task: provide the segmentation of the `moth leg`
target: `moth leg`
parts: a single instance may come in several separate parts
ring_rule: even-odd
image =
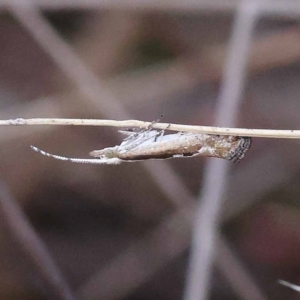
[[[167,128],[162,130],[159,132],[158,131],[155,137],[155,140],[153,141],[157,142],[158,140],[159,139],[163,137],[165,133],[166,129],[170,126],[169,124]]]
[[[153,124],[159,122],[159,118],[158,120],[154,121],[151,122],[147,127],[142,129],[137,132],[134,133],[126,131],[119,131],[123,134],[128,136],[123,140],[123,142],[118,147],[118,151],[123,152],[128,152],[140,146],[141,145],[145,146],[146,144],[150,144],[157,141],[157,139],[163,136],[165,131],[163,130],[159,132],[156,130],[152,130],[153,128]]]
[[[150,126],[152,126],[152,122],[148,127],[141,129],[135,132],[132,130],[121,130],[117,131],[124,135],[128,135],[127,136],[124,140],[123,138],[123,142],[126,141],[133,139],[134,139],[142,133],[147,132],[152,130],[150,129],[149,131]]]
[[[149,131],[153,129],[153,126],[154,124],[159,122],[161,120],[159,119],[155,120],[157,121],[152,121],[146,128],[147,131]]]
[[[141,146],[144,146],[152,144],[154,142],[157,135],[158,134],[157,131],[153,130],[152,131],[141,133],[139,133],[139,135],[132,139],[131,140],[123,141],[120,146],[118,146],[119,153],[120,152],[128,152]]]
[[[118,130],[118,132],[124,135],[131,136],[135,134],[137,132],[134,132],[130,130]]]
[[[162,129],[159,133],[158,131],[154,141],[157,142],[159,138],[162,138],[163,137],[166,130],[168,130],[168,128],[169,128],[171,124],[167,124],[169,125],[164,129]]]
[[[124,130],[119,130],[119,132],[123,134],[128,136],[123,141],[123,142],[126,141],[133,139],[134,139],[140,135],[144,133],[147,133],[151,131],[153,127],[152,126],[160,120],[155,120],[157,121],[152,121],[147,127],[139,130],[140,131],[135,132],[127,130],[123,131]]]
[[[126,141],[133,139],[134,139],[140,135],[140,136],[145,134],[143,133],[147,133],[145,135],[146,137],[148,132],[149,134],[153,128],[153,126],[154,124],[159,122],[160,120],[160,118],[155,121],[153,121],[145,128],[138,130],[140,131],[135,132],[127,130],[124,131],[120,130],[118,131],[121,133],[128,136],[128,137],[123,140],[123,142]],[[161,119],[163,116],[164,115],[161,115]],[[170,125],[169,123],[168,128]]]
[[[131,139],[137,136],[138,134],[138,132],[128,131],[122,130],[117,131],[120,132],[122,134],[128,136],[124,139],[122,140],[125,141],[126,141]]]
[[[163,119],[164,115],[162,113],[159,119],[158,117],[158,119],[153,121],[144,129],[139,132],[143,132],[147,131],[148,132],[152,130],[153,129],[153,125],[156,123],[159,123],[162,117]],[[169,123],[168,128],[170,125]]]

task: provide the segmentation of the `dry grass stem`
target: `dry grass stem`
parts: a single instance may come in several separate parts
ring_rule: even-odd
[[[205,126],[188,125],[168,123],[154,123],[137,120],[126,120],[122,121],[101,119],[77,119],[55,118],[33,118],[29,119],[17,118],[18,119],[0,120],[0,126],[14,126],[37,125],[60,125],[67,126],[65,125],[80,126],[106,126],[124,128],[132,127],[145,128],[151,125],[152,128],[157,129],[165,129],[173,131],[191,132],[207,134],[242,136],[252,137],[273,138],[279,138],[300,139],[300,130],[285,130],[263,129],[230,128],[223,127]]]

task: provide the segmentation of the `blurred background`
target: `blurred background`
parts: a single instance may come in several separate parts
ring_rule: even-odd
[[[0,205],[0,299],[79,299],[174,300],[183,298],[187,275],[195,207],[202,201],[199,197],[207,164],[212,159],[200,158],[142,162],[115,166],[79,165],[53,160],[33,152],[29,146],[34,145],[51,153],[72,157],[88,157],[89,151],[117,145],[123,139],[115,128],[99,127],[43,126],[0,127],[1,180]],[[221,88],[227,78],[226,63],[240,41],[233,41],[234,33],[242,41],[243,35],[238,18],[243,1],[153,1],[51,0],[21,1],[0,1],[0,118],[88,118],[157,120],[164,113],[164,122],[198,125],[214,125]],[[240,164],[230,164],[218,225],[219,229],[211,278],[209,299],[255,299],[253,292],[261,295],[260,299],[299,299],[299,294],[277,283],[281,279],[300,285],[300,141],[254,138],[252,147]],[[234,113],[236,127],[280,129],[300,129],[300,5],[298,1],[259,1],[249,31],[249,42],[241,57],[247,64],[239,88],[243,91],[238,98],[238,107]],[[241,15],[249,13],[244,9]]]

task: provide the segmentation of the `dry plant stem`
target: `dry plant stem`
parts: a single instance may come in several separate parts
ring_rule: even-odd
[[[172,131],[193,132],[207,134],[225,135],[240,136],[255,137],[270,138],[275,138],[300,139],[300,130],[283,130],[261,129],[232,128],[208,126],[185,125],[181,124],[165,123],[154,123],[137,120],[126,120],[122,121],[99,119],[76,119],[54,118],[34,118],[30,119],[16,118],[17,119],[0,120],[0,126],[17,126],[40,125],[51,125],[74,126],[104,126],[124,128],[132,127],[145,128],[152,124],[152,128],[157,129],[166,129]]]
[[[70,288],[64,279],[62,275],[44,244],[37,234],[24,213],[18,204],[12,196],[6,185],[0,181],[0,212],[1,216],[13,237],[19,245],[21,253],[26,257],[37,272],[39,277],[43,284],[44,292],[49,299],[66,300],[75,300],[75,299]]]

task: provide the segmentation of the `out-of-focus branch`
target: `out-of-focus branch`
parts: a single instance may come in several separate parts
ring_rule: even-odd
[[[237,295],[240,295],[241,299],[248,300],[256,299],[257,300],[266,300],[266,297],[253,280],[251,275],[243,265],[242,261],[237,258],[233,253],[233,251],[230,247],[225,240],[218,237],[216,242],[218,251],[218,255],[216,255],[216,259],[218,263],[217,266],[219,270],[226,278],[230,282],[232,287],[235,291]]]
[[[70,288],[64,279],[61,273],[43,242],[37,234],[24,213],[10,193],[6,185],[2,182],[0,182],[0,209],[1,219],[3,219],[11,234],[16,241],[20,246],[21,253],[28,259],[30,263],[37,272],[41,281],[42,281],[45,294],[49,299],[68,300],[76,300]]]
[[[221,1],[217,0],[208,0],[198,1],[190,0],[186,1],[174,0],[162,1],[142,0],[144,1],[136,0],[125,0],[121,1],[117,0],[106,1],[100,0],[62,0],[58,1],[40,0],[35,0],[36,5],[43,9],[71,9],[69,8],[77,9],[112,9],[125,10],[123,9],[132,10],[149,10],[168,11],[193,12],[197,11],[230,12],[236,9],[236,7],[240,4],[241,0],[226,0]],[[300,10],[299,2],[297,0],[283,1],[261,1],[260,8],[262,12],[267,15],[269,14],[282,16],[295,17],[299,16]],[[0,8],[5,9],[9,4],[10,0],[0,0]],[[20,6],[26,6],[23,1],[15,1]]]
[[[17,2],[13,1],[9,7],[12,14],[24,27],[32,36],[35,40],[69,78],[74,83],[75,83],[79,90],[89,101],[95,105],[101,105],[102,109],[108,117],[128,118],[128,115],[124,108],[113,96],[109,89],[99,81],[95,75],[83,62],[77,55],[73,49],[59,36],[36,6],[34,2],[30,0],[24,1],[22,6],[18,6]]]
[[[229,165],[222,161],[212,160],[208,162],[204,178],[203,188],[201,189],[200,202],[197,209],[197,213],[192,243],[191,254],[184,296],[184,300],[203,300],[208,299],[209,289],[209,285],[214,257],[215,243],[221,212],[222,203],[228,184],[228,179]],[[239,8],[233,24],[232,34],[229,45],[229,52],[227,62],[224,69],[224,79],[222,83],[217,107],[216,118],[216,124],[220,126],[228,125],[234,126],[242,95],[245,82],[249,49],[251,45],[254,28],[259,14],[258,3],[256,0],[243,0]]]
[[[200,84],[210,82],[220,81],[222,77],[222,71],[226,57],[226,53],[227,45],[222,44],[218,45],[205,47],[201,46],[194,53],[190,53],[182,56],[173,61],[149,67],[142,70],[127,72],[105,81],[112,92],[127,105],[151,102],[155,101],[155,105],[166,100],[164,99],[180,91],[192,89]],[[292,26],[288,28],[271,33],[262,37],[255,37],[250,49],[249,58],[247,66],[249,74],[253,75],[268,71],[268,70],[289,65],[300,60],[300,26]]]

